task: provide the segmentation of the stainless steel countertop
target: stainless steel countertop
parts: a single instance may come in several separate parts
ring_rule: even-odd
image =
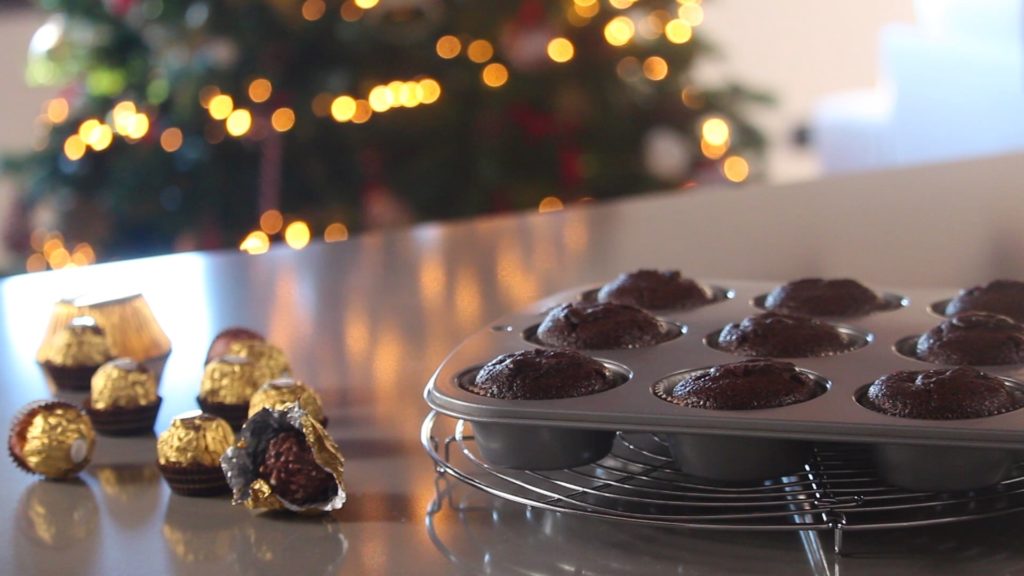
[[[420,393],[432,370],[461,339],[493,318],[555,291],[604,280],[637,267],[678,268],[699,279],[787,280],[810,275],[851,276],[878,288],[966,286],[997,277],[1024,277],[1024,205],[1019,174],[1024,157],[1014,156],[858,176],[776,188],[752,186],[654,195],[553,213],[504,216],[365,235],[337,245],[316,244],[297,252],[282,247],[257,257],[231,252],[184,254],[11,278],[0,283],[0,417],[7,423],[23,403],[50,396],[34,356],[56,299],[94,290],[142,291],[174,346],[160,387],[164,402],[156,427],[163,431],[174,414],[193,408],[207,345],[219,328],[239,324],[263,331],[289,354],[295,374],[322,393],[332,432],[346,456],[347,505],[328,518],[298,518],[253,514],[224,500],[173,497],[156,471],[154,438],[99,439],[93,462],[77,483],[38,481],[8,463],[0,466],[0,574],[415,574],[487,573],[574,574],[680,573],[855,574],[1018,573],[1024,569],[1024,553],[1017,535],[1022,516],[936,529],[849,535],[849,557],[832,555],[830,535],[764,534],[669,530],[572,517],[528,509],[438,478],[417,440],[426,409]]]

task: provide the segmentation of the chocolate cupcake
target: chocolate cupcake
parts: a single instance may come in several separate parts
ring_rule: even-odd
[[[631,306],[613,303],[567,303],[556,307],[549,312],[537,329],[536,337],[541,343],[551,346],[578,349],[620,349],[652,346],[674,337],[658,319],[641,309]]]
[[[618,384],[609,369],[599,361],[571,350],[544,350],[536,349],[502,355],[482,367],[473,382],[463,384],[468,391],[487,397],[512,400],[538,400],[579,397],[604,391],[614,387]]]
[[[234,444],[234,434],[226,421],[212,415],[193,411],[175,417],[169,428],[160,434],[157,443],[158,467],[174,493],[189,496],[209,496],[228,493],[230,490],[220,465],[220,457]]]
[[[1024,323],[1024,282],[1009,280],[995,280],[984,286],[976,286],[962,291],[948,303],[945,309],[945,315],[950,316],[961,312],[974,311],[987,312],[1007,316],[1015,321]]]
[[[1004,381],[968,367],[922,371],[900,371],[881,377],[869,387],[863,400],[865,406],[880,413],[903,418],[938,420],[954,420],[987,417],[1017,409],[1020,405],[1020,399]]]
[[[147,433],[152,430],[160,406],[161,400],[157,393],[157,383],[155,377],[145,365],[128,358],[119,358],[106,363],[97,370],[92,379],[90,397],[86,402],[85,408],[98,432],[105,435],[122,436]]]
[[[208,363],[215,358],[229,354],[231,346],[236,342],[247,341],[265,342],[264,336],[260,333],[244,327],[231,327],[221,331],[216,335],[209,348],[205,363]]]
[[[714,347],[726,351],[746,356],[762,356],[800,358],[825,356],[851,350],[851,344],[841,332],[833,326],[812,318],[767,312],[759,315],[747,317],[739,323],[732,323],[723,328],[714,343]]]
[[[919,359],[935,363],[954,365],[1000,365],[1024,363],[1024,325],[1019,324],[1007,317],[983,312],[962,312],[948,319],[920,336],[916,344],[916,354]]]
[[[657,310],[668,309],[690,309],[711,303],[714,298],[692,279],[682,277],[680,271],[639,270],[635,272],[622,274],[599,289],[597,296],[598,302],[610,302]]]
[[[792,363],[761,359],[753,359],[740,362],[717,366],[707,370],[698,372],[680,381],[671,391],[666,400],[688,407],[717,410],[748,410],[781,407],[811,400],[821,394],[822,390],[813,377],[799,370]]]
[[[862,316],[884,308],[884,302],[875,292],[853,279],[830,279],[808,278],[795,281],[776,287],[765,297],[764,306],[766,310],[797,315],[835,317],[849,317]]]
[[[266,380],[261,380],[255,362],[239,356],[227,355],[212,360],[206,365],[197,400],[203,411],[225,419],[234,429],[239,429],[247,418],[250,399],[256,391]]]
[[[72,319],[67,326],[55,334],[48,344],[47,352],[42,365],[55,387],[61,390],[82,391],[89,390],[91,378],[100,366],[112,358],[111,348],[105,334],[92,317],[84,316]]]

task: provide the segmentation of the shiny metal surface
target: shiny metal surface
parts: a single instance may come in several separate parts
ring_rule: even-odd
[[[850,536],[851,557],[835,559],[829,543],[809,542],[794,534],[728,534],[629,526],[614,522],[541,514],[438,479],[417,438],[426,409],[419,393],[435,367],[460,340],[495,317],[570,286],[599,282],[640,266],[676,267],[697,278],[728,278],[782,281],[809,275],[850,276],[876,286],[958,288],[997,277],[1024,277],[1024,203],[1020,199],[1019,156],[773,188],[712,189],[648,197],[548,214],[489,218],[366,235],[342,244],[314,245],[298,253],[281,247],[257,258],[234,252],[178,255],[6,279],[0,285],[0,415],[5,423],[23,403],[50,395],[34,358],[55,300],[96,289],[142,292],[174,347],[163,374],[158,431],[177,413],[194,408],[206,348],[218,329],[239,323],[262,331],[288,353],[296,376],[321,391],[331,431],[345,454],[349,503],[330,517],[313,519],[255,515],[222,501],[172,497],[156,471],[154,438],[101,438],[93,462],[78,483],[39,482],[7,464],[0,465],[0,574],[294,574],[609,573],[685,573],[865,574],[1012,573],[1024,570],[1018,515],[976,525]]]

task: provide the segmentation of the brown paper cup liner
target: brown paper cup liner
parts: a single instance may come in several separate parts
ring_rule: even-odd
[[[206,497],[227,494],[231,491],[225,479],[223,472],[219,467],[158,465],[161,472],[173,492],[180,495],[198,497]]]
[[[209,402],[197,397],[197,401],[203,412],[215,415],[227,421],[234,430],[239,430],[248,418],[248,404],[242,404],[240,405]]]
[[[85,399],[84,408],[90,417],[96,431],[102,435],[113,436],[133,436],[151,433],[163,398],[158,397],[155,404],[131,408],[115,408],[103,410],[92,409],[91,400]]]
[[[83,391],[88,392],[90,389],[91,379],[94,373],[98,370],[99,366],[60,366],[44,363],[42,366],[49,380],[56,389],[63,391]]]

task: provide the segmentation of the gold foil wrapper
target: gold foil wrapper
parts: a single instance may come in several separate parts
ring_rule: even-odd
[[[45,401],[27,405],[16,418],[9,439],[9,451],[17,463],[26,470],[54,479],[62,479],[74,476],[88,465],[95,445],[95,433],[89,417],[77,407],[67,403],[55,401],[49,402]]]
[[[93,316],[97,325],[104,330],[112,353],[110,357],[124,356],[143,361],[166,356],[171,350],[170,340],[160,327],[145,299],[138,294],[113,298],[82,297],[58,302],[54,307],[46,335],[37,353],[37,361],[41,363],[45,361],[53,345],[54,338],[74,317]]]
[[[255,362],[239,356],[224,356],[215,359],[206,365],[200,388],[199,396],[203,401],[217,403],[237,405],[246,405],[261,383],[257,378],[257,366]]]
[[[55,334],[44,358],[46,363],[58,366],[98,366],[111,359],[112,355],[111,349],[105,333],[96,324],[94,319],[90,317],[80,317],[75,319]]]
[[[93,410],[108,410],[114,408],[132,408],[151,405],[157,402],[157,384],[154,376],[145,366],[127,358],[120,358],[108,362],[99,368],[92,378],[90,402]]]
[[[290,366],[286,356],[280,348],[261,340],[250,339],[234,341],[228,348],[228,354],[245,358],[251,360],[255,365],[255,378],[257,382],[257,387],[269,381],[288,375],[290,371]]]
[[[250,400],[248,417],[251,417],[262,409],[279,410],[284,409],[288,404],[296,403],[314,419],[323,423],[324,418],[321,400],[316,392],[302,382],[291,378],[279,378],[263,384],[253,395]]]
[[[220,418],[197,411],[193,411],[177,416],[172,422],[169,428],[160,434],[157,443],[157,455],[159,464],[184,466],[195,465],[219,467],[221,455],[234,443],[234,434],[229,424]]]
[[[250,418],[242,428],[239,441],[223,455],[221,463],[226,478],[233,491],[233,503],[242,504],[251,509],[272,510],[283,509],[300,513],[321,513],[341,508],[346,500],[344,481],[344,459],[337,445],[319,422],[306,412],[297,404],[289,404],[285,409],[274,411],[264,409]],[[337,492],[326,501],[303,505],[297,505],[283,499],[274,492],[273,488],[265,479],[258,477],[258,471],[262,462],[257,461],[257,455],[265,453],[266,446],[275,435],[291,430],[300,431],[313,454],[314,461],[332,476],[337,484]]]

